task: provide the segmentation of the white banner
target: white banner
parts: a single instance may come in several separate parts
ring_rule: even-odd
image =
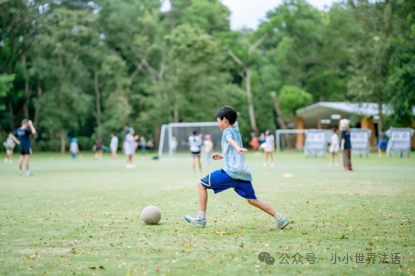
[[[390,139],[393,141],[409,141],[411,137],[409,131],[393,131]]]
[[[322,132],[318,133],[308,133],[307,136],[307,142],[314,143],[324,143],[325,141],[325,134]]]
[[[356,142],[357,143],[367,142],[368,140],[368,133],[366,132],[352,132],[351,135],[351,142],[354,143]]]

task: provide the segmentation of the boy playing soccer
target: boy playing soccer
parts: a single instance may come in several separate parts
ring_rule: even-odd
[[[20,143],[20,149],[19,170],[19,175],[22,175],[22,169],[23,159],[25,159],[26,173],[29,177],[34,175],[29,171],[29,166],[30,156],[32,153],[31,145],[30,134],[36,134],[36,131],[33,125],[31,120],[24,119],[22,122],[22,126],[16,130],[14,134],[18,139]]]
[[[223,133],[221,142],[222,148],[222,154],[216,153],[212,156],[212,160],[217,160],[224,159],[225,167],[212,173],[201,180],[198,185],[199,191],[199,206],[200,210],[198,215],[194,217],[189,216],[185,216],[186,221],[199,227],[206,227],[207,189],[213,189],[215,193],[221,192],[232,187],[238,195],[247,199],[248,203],[262,210],[272,216],[276,219],[276,224],[275,229],[283,229],[289,224],[289,220],[278,213],[266,203],[256,198],[254,190],[251,182],[252,178],[248,168],[245,162],[245,153],[247,149],[243,148],[242,141],[239,131],[232,127],[235,122],[237,117],[236,109],[226,106],[220,109],[216,112],[216,116],[219,127]]]

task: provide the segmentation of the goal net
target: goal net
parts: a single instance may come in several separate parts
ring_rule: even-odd
[[[219,152],[221,151],[221,144],[222,132],[219,128],[217,122],[196,122],[192,123],[173,123],[162,125],[160,135],[160,139],[158,153],[159,158],[167,157],[185,156],[182,154],[190,152],[189,143],[188,137],[192,135],[193,131],[197,131],[198,135],[201,135],[202,141],[205,141],[205,135],[210,135],[214,147],[214,151]],[[237,122],[235,122],[234,126],[237,130],[239,128]],[[204,150],[203,142],[202,142],[201,151],[203,155]]]

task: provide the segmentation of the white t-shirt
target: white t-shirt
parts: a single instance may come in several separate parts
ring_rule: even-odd
[[[199,152],[200,150],[201,144],[202,146],[202,141],[200,137],[198,136],[189,136],[190,150],[192,152]]]
[[[117,136],[113,136],[111,139],[110,144],[110,148],[113,149],[117,149],[118,147],[118,138]]]
[[[274,137],[272,134],[270,135],[265,136],[266,151],[267,150],[273,150],[274,148]]]
[[[331,139],[331,146],[335,146],[339,145],[339,138],[337,134],[332,134]]]
[[[73,153],[77,153],[78,149],[78,146],[76,142],[71,142],[70,147],[70,152]]]
[[[135,150],[134,145],[134,136],[132,134],[128,133],[129,134],[126,134],[124,145],[124,151],[126,155],[133,155]]]
[[[205,140],[204,143],[205,148],[205,152],[211,152],[213,148],[213,144],[212,141],[208,140]]]

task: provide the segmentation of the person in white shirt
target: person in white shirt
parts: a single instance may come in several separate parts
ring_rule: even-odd
[[[267,130],[265,134],[265,143],[264,141],[265,148],[264,146],[265,152],[265,163],[263,164],[265,168],[267,166],[268,158],[269,156],[271,164],[269,165],[274,166],[273,153],[275,149],[275,145],[274,141],[275,141],[274,135],[272,135],[270,130]]]
[[[117,157],[118,143],[118,138],[114,132],[112,134],[111,132],[110,148],[112,155],[113,162],[117,161]]]
[[[331,139],[329,151],[332,153],[331,160],[329,166],[332,166],[334,162],[334,159],[337,158],[337,161],[336,166],[339,166],[339,153],[338,155],[339,147],[339,137],[338,137],[336,128],[333,128],[332,130],[332,134]]]
[[[70,147],[70,151],[72,155],[72,158],[75,159],[76,159],[77,155],[79,151],[78,145],[77,142],[77,138],[72,138],[71,141]]]
[[[135,131],[134,130],[132,127],[130,127],[125,137],[124,146],[124,152],[127,157],[126,160],[126,168],[135,168],[135,166],[133,163],[132,159],[135,152],[135,147],[134,145],[139,138],[138,134],[134,136]]]
[[[211,140],[211,135],[206,135],[205,137],[204,146],[206,162],[207,165],[211,165],[212,163],[212,157],[211,159],[213,152],[213,148],[214,146]]]
[[[195,129],[192,134],[188,139],[189,140],[190,150],[193,160],[192,165],[193,173],[195,173],[196,157],[198,162],[200,171],[202,174],[202,169],[200,157],[201,155],[201,151],[202,141],[200,137],[199,138],[198,133]]]

